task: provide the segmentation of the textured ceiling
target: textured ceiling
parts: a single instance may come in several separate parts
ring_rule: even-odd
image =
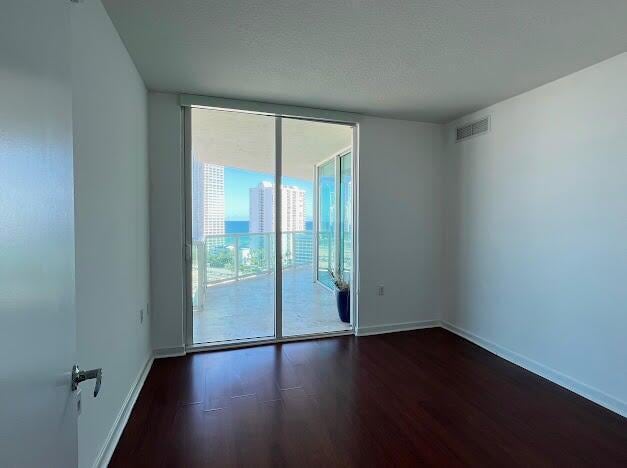
[[[627,0],[441,0],[435,1],[331,0],[102,0],[149,89],[270,102],[347,111],[382,116],[434,122],[444,122],[546,83],[627,50]]]

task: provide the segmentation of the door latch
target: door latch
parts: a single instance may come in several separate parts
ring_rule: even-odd
[[[102,378],[102,369],[100,368],[84,371],[79,369],[78,365],[74,365],[72,369],[72,382],[71,387],[73,391],[78,390],[78,384],[86,380],[96,379],[96,383],[94,389],[93,397],[97,397],[100,390]]]

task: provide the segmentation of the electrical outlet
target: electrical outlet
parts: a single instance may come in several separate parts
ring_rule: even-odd
[[[379,296],[383,296],[384,294],[384,287],[383,285],[379,285],[378,288],[378,294]]]
[[[144,317],[144,309],[142,309],[144,308],[140,309],[139,313],[140,317],[140,323],[143,323]]]

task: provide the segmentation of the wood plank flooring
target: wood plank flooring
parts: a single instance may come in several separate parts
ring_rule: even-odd
[[[440,328],[359,338],[345,337],[188,355],[155,361],[112,459],[110,467],[148,466],[152,467],[377,466],[627,466],[627,419],[603,408],[502,359]]]

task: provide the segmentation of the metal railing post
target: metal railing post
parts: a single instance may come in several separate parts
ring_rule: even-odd
[[[268,272],[274,270],[273,264],[274,266],[274,259],[271,257],[274,253],[274,234],[266,234],[266,238],[265,247],[267,251],[266,259],[266,263],[268,266]]]
[[[196,245],[197,269],[197,280],[198,284],[197,295],[197,305],[201,310],[204,306],[207,283],[206,245],[206,241],[199,241]]]
[[[239,278],[239,269],[240,265],[239,250],[239,236],[235,234],[235,279],[238,280]]]
[[[271,267],[272,245],[272,239],[270,234],[266,234],[265,236],[264,245],[265,255],[266,269],[269,273],[271,271]]]

